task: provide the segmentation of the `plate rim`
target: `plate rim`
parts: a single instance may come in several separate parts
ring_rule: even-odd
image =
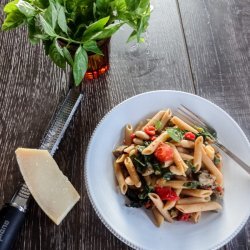
[[[241,134],[244,138],[248,145],[248,148],[250,148],[250,143],[247,137],[242,129],[236,121],[223,109],[213,102],[205,98],[193,93],[177,90],[167,90],[163,89],[161,90],[156,90],[144,92],[130,97],[122,101],[109,110],[102,118],[98,123],[93,131],[88,144],[85,156],[84,163],[84,177],[85,185],[89,199],[94,210],[98,217],[108,230],[117,238],[128,246],[135,249],[148,249],[146,248],[142,248],[139,246],[126,239],[121,235],[116,232],[109,224],[102,215],[97,208],[89,188],[89,182],[87,176],[87,170],[86,166],[89,158],[90,145],[91,145],[97,131],[100,126],[104,120],[108,118],[111,113],[125,103],[131,100],[140,96],[147,95],[153,93],[165,93],[163,92],[170,93],[179,93],[191,96],[194,96],[199,99],[213,105],[227,116],[234,124],[239,130]],[[226,244],[234,238],[241,230],[247,222],[250,216],[250,210],[249,213],[242,222],[232,234],[223,241],[208,249],[209,250],[216,250],[220,248]]]

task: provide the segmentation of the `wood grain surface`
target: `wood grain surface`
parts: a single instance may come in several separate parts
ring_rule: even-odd
[[[80,193],[81,199],[60,226],[56,226],[47,218],[34,201],[31,201],[26,222],[14,246],[18,250],[58,249],[63,250],[92,249],[130,249],[109,232],[96,215],[87,196],[83,174],[84,158],[89,140],[94,129],[104,115],[113,107],[122,101],[134,95],[147,91],[161,89],[173,89],[196,93],[215,102],[231,114],[250,138],[249,79],[249,1],[240,1],[192,0],[161,0],[153,2],[154,9],[151,18],[149,29],[145,36],[146,40],[144,44],[125,44],[130,30],[124,26],[111,40],[111,69],[106,75],[95,81],[85,81],[81,87],[85,97],[56,153],[55,158],[61,169]],[[41,45],[33,46],[28,43],[26,30],[22,28],[18,30],[0,33],[0,191],[0,205],[10,199],[18,182],[22,180],[15,158],[14,151],[18,146],[38,147],[44,131],[58,104],[65,94],[70,84],[70,70],[64,71],[54,66],[45,55]],[[250,238],[250,224],[249,222],[239,235],[227,245],[225,249],[248,249]],[[3,17],[2,8],[7,0],[0,0],[0,17]]]
[[[250,40],[250,0],[241,0],[237,1],[231,0],[223,0],[219,1],[215,0],[179,0],[179,6],[188,52],[195,88],[197,94],[210,100],[218,105],[228,112],[239,124],[250,140]],[[250,218],[246,225],[237,236],[224,248],[227,249],[250,249]]]

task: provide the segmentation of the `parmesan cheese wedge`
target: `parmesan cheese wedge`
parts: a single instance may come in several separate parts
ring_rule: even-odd
[[[59,225],[64,218],[73,207],[80,198],[78,193],[68,179],[60,170],[58,166],[53,158],[47,150],[31,149],[23,148],[19,148],[14,152],[16,152],[16,156],[19,167],[25,182],[35,200],[41,208],[53,222]]]

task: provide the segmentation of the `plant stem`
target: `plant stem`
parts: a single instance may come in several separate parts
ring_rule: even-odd
[[[81,44],[82,42],[77,41],[72,39],[63,37],[61,36],[57,36],[57,40],[58,38],[68,42],[71,43]]]

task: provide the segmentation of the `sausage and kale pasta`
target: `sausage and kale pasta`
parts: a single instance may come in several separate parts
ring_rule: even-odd
[[[125,126],[124,138],[123,145],[117,147],[112,153],[115,157],[114,166],[114,171],[121,193],[128,197],[129,203],[125,205],[131,207],[144,207],[151,210],[157,226],[160,226],[164,220],[171,222],[175,220],[184,221],[189,221],[197,223],[201,217],[201,213],[205,211],[217,211],[223,209],[217,201],[222,198],[224,190],[223,186],[222,163],[222,158],[217,149],[212,146],[213,136],[203,128],[190,126],[179,117],[173,115],[170,109],[159,111],[151,118],[139,123],[134,128],[130,123]]]

